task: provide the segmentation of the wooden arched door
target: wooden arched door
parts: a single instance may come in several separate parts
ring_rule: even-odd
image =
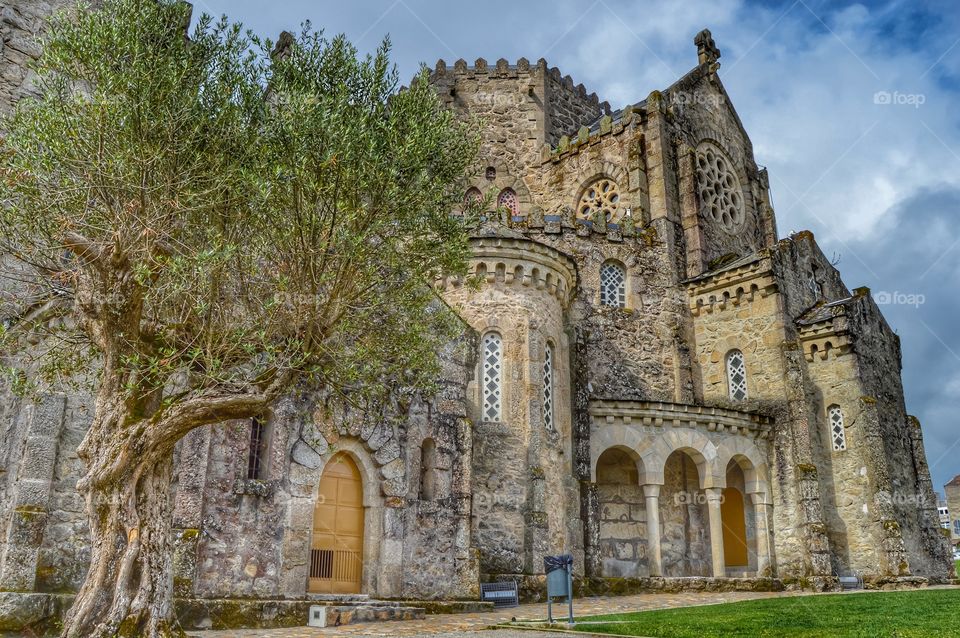
[[[744,504],[743,494],[737,488],[724,488],[723,493],[723,499],[721,505],[721,518],[723,525],[723,542],[725,563],[729,567],[740,567],[749,565]]]
[[[330,593],[339,594],[360,593],[361,584],[364,524],[363,491],[361,475],[354,461],[346,453],[338,453],[327,463],[322,476],[314,516],[310,566],[309,591],[315,593]]]

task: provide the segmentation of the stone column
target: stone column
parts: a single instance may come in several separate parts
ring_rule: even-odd
[[[711,552],[713,568],[713,577],[721,578],[726,576],[723,542],[723,526],[721,514],[722,488],[713,487],[705,489],[708,506],[709,523],[711,540]]]
[[[772,575],[770,548],[768,507],[764,493],[759,492],[757,493],[751,493],[750,497],[754,506],[756,522],[757,560],[757,577],[767,577]]]
[[[649,570],[650,576],[662,576],[661,541],[660,530],[659,499],[661,484],[648,484],[643,486],[645,501],[647,528]]]

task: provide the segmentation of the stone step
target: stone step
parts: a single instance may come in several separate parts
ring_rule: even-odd
[[[308,625],[316,627],[331,627],[362,623],[383,622],[405,620],[419,620],[425,618],[425,610],[421,608],[387,604],[341,605],[314,605],[310,607]]]

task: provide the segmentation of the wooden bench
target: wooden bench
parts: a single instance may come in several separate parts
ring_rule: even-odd
[[[481,600],[485,602],[492,602],[495,608],[506,608],[519,606],[519,599],[517,583],[514,581],[507,582],[485,583],[480,584]]]

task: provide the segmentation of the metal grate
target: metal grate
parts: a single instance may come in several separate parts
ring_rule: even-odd
[[[744,400],[748,397],[747,386],[747,381],[745,367],[745,360],[741,351],[737,350],[733,350],[727,356],[727,371],[729,387],[729,395],[731,399],[738,401]]]
[[[262,479],[262,463],[264,454],[265,432],[265,426],[261,418],[251,418],[250,441],[248,457],[247,479]]]
[[[361,577],[362,560],[359,552],[350,550],[311,549],[310,578],[325,580],[333,580],[339,582],[359,582]]]

